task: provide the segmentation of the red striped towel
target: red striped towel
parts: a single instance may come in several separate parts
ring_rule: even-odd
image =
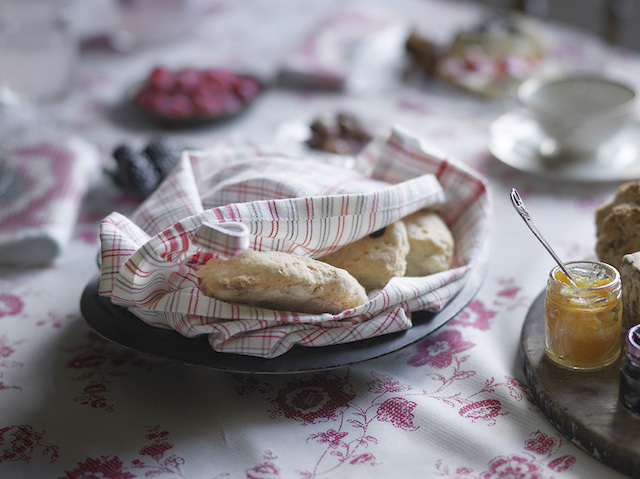
[[[374,166],[370,177],[351,169],[341,169],[317,160],[290,155],[268,147],[231,147],[185,152],[179,166],[130,218],[114,212],[101,223],[102,265],[99,292],[154,326],[173,329],[188,337],[207,334],[214,350],[269,358],[283,354],[296,344],[319,346],[355,341],[411,328],[411,311],[423,310],[438,311],[463,287],[467,274],[484,250],[490,213],[488,186],[483,178],[459,162],[429,151],[421,141],[405,132],[394,130],[389,137],[372,143],[361,155],[360,161]],[[367,304],[336,314],[304,314],[228,303],[204,296],[198,289],[197,269],[214,255],[229,257],[246,248],[281,251],[313,257],[322,256],[424,207],[439,207],[456,239],[454,264],[451,270],[425,277],[393,278],[383,290],[372,293]]]

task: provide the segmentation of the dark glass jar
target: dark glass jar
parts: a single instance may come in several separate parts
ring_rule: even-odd
[[[640,416],[640,324],[629,329],[627,336],[626,353],[624,362],[620,372],[620,377],[619,398],[621,403],[631,412]]]

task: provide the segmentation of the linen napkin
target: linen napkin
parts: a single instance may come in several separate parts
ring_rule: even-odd
[[[467,274],[484,252],[490,211],[486,181],[457,161],[430,151],[413,135],[395,129],[388,137],[373,142],[361,154],[360,163],[374,166],[370,176],[314,159],[308,159],[267,147],[225,147],[203,151],[187,151],[174,171],[129,219],[115,211],[101,222],[101,271],[99,294],[110,297],[112,302],[128,309],[149,325],[175,330],[188,338],[206,333],[213,350],[270,358],[283,354],[296,344],[319,346],[355,341],[411,328],[411,311],[424,310],[438,311],[463,287]],[[204,296],[198,289],[197,269],[213,256],[230,257],[244,249],[275,250],[318,258],[424,207],[440,208],[457,241],[452,270],[424,277],[393,278],[381,291],[371,292],[369,302],[338,314],[304,314],[228,303]]]
[[[84,197],[99,171],[99,159],[97,149],[92,145],[76,137],[30,137],[3,149],[0,160],[0,265],[25,266],[43,265],[51,261],[64,249],[70,238]]]

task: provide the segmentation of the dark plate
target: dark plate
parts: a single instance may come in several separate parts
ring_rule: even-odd
[[[186,364],[200,366],[212,369],[232,372],[272,374],[281,373],[294,373],[339,368],[359,363],[386,355],[399,350],[425,337],[454,317],[472,300],[482,283],[486,269],[486,253],[482,252],[477,263],[469,273],[467,281],[459,293],[439,312],[417,312],[412,315],[413,327],[409,330],[355,342],[321,347],[295,346],[283,355],[270,359],[213,351],[206,336],[187,338],[174,331],[156,328],[147,324],[124,308],[112,304],[109,298],[98,295],[98,276],[89,282],[81,297],[81,312],[89,326],[105,338],[126,347],[145,354]]]

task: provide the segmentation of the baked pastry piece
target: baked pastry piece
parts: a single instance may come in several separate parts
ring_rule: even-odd
[[[369,301],[364,288],[346,271],[314,259],[276,251],[260,252],[248,250],[230,259],[211,258],[197,273],[200,280],[200,289],[205,295],[225,301],[245,304],[274,309],[316,314],[327,313],[337,314],[346,309],[353,308]]]
[[[406,259],[407,261],[406,276],[425,276],[449,269],[452,261],[455,244],[453,235],[442,218],[436,211],[422,210],[403,218],[407,231],[410,249]]]
[[[406,256],[409,251],[409,244],[406,227],[403,221],[397,221],[382,229],[345,246],[335,252],[318,259],[332,265],[346,270],[358,280],[368,291],[383,288],[392,277],[403,276],[406,270]]]
[[[640,206],[625,203],[613,207],[609,213],[603,219],[597,239],[596,248],[596,252],[600,260],[609,264],[619,269],[624,255],[640,251]]]
[[[612,211],[614,207],[622,204],[626,204],[636,206],[640,206],[640,182],[636,181],[630,181],[622,184],[617,189],[616,194],[613,200],[602,203],[598,208],[596,212],[596,234],[599,236],[601,232],[604,220]]]
[[[619,186],[613,199],[602,203],[596,211],[595,219],[597,240],[596,245],[596,252],[600,260],[608,263],[619,269],[621,265],[622,257],[626,254],[634,253],[640,250],[640,181],[628,181]]]

